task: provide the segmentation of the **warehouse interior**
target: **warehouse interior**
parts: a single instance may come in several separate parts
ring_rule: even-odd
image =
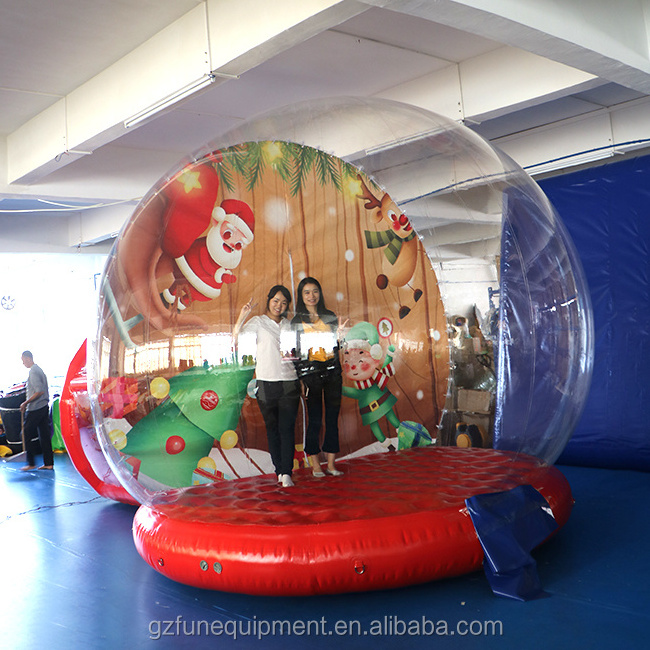
[[[26,378],[19,353],[34,346],[55,387],[62,388],[68,363],[94,326],[99,276],[120,231],[149,190],[187,158],[253,119],[304,103],[314,105],[334,97],[399,102],[435,113],[472,131],[511,158],[539,184],[566,225],[584,268],[594,312],[594,371],[584,413],[557,465],[570,482],[576,505],[567,526],[534,553],[546,597],[525,603],[493,595],[482,572],[401,589],[308,598],[246,596],[198,589],[169,581],[144,564],[133,546],[131,528],[135,507],[101,498],[81,478],[66,455],[57,456],[55,473],[23,473],[15,462],[4,459],[0,468],[0,535],[6,555],[2,596],[12,623],[5,634],[12,648],[65,647],[74,642],[92,648],[144,646],[154,642],[172,647],[303,647],[305,635],[229,634],[241,623],[327,621],[307,642],[319,648],[335,640],[346,647],[428,647],[438,641],[447,647],[532,648],[620,645],[643,648],[650,601],[644,543],[649,531],[641,506],[650,494],[649,368],[650,360],[650,242],[646,216],[650,202],[650,1],[611,3],[600,0],[373,0],[161,0],[40,2],[0,0],[0,295],[5,303],[0,324],[3,389]],[[218,621],[221,639],[188,631],[192,621]],[[424,620],[450,624],[444,639],[430,633]],[[359,621],[358,629],[334,635],[336,621]],[[418,620],[412,635],[399,625]]]

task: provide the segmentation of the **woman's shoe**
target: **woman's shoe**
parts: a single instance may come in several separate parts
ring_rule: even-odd
[[[332,476],[342,476],[344,473],[336,468],[332,469],[328,468],[324,471],[328,474]]]
[[[294,482],[292,480],[291,476],[287,474],[283,474],[285,475],[282,475],[282,486],[283,488],[290,487],[294,486]]]
[[[326,475],[323,473],[318,454],[314,454],[308,456],[309,464],[312,470],[312,475],[317,478],[321,478]]]

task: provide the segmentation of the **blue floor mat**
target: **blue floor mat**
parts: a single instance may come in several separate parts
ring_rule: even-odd
[[[569,522],[554,538],[533,552],[541,584],[548,597],[523,603],[494,595],[483,572],[402,589],[356,594],[305,598],[259,597],[204,591],[174,583],[151,569],[136,552],[130,532],[135,508],[98,497],[77,473],[65,454],[55,456],[55,471],[20,472],[18,462],[0,462],[0,542],[3,556],[0,589],[5,621],[0,647],[15,648],[227,648],[391,648],[455,648],[508,649],[645,648],[650,627],[650,555],[647,550],[650,531],[647,504],[650,497],[650,473],[565,466],[560,468],[571,484],[576,503]]]

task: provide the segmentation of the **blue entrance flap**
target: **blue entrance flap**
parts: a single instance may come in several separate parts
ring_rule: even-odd
[[[484,569],[492,590],[496,594],[524,601],[544,596],[537,572],[535,561],[529,552],[546,539],[558,526],[547,502],[541,494],[530,485],[522,485],[507,491],[480,495],[466,499],[466,505],[485,554]]]

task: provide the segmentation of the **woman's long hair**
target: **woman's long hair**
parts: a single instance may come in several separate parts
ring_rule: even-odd
[[[309,313],[304,302],[303,295],[302,296],[303,288],[308,284],[312,284],[316,286],[319,292],[319,300],[316,307],[316,310],[319,316],[330,315],[334,313],[326,308],[322,289],[319,281],[312,277],[304,277],[299,284],[296,293],[296,317],[300,319],[303,323],[309,321]]]

